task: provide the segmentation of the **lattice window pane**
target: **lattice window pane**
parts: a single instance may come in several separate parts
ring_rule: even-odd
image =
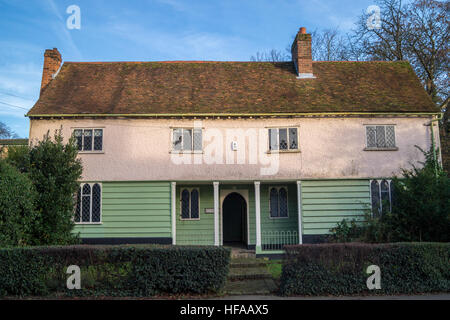
[[[195,189],[191,191],[191,217],[192,219],[196,219],[199,218],[199,194],[198,190]]]
[[[279,129],[279,149],[282,150],[287,150],[288,148],[287,131],[287,129]]]
[[[189,219],[190,216],[189,211],[189,200],[190,196],[189,191],[185,189],[185,190],[182,191],[181,200],[181,215],[183,219]]]
[[[269,149],[272,150],[278,150],[278,134],[277,129],[269,129]]]
[[[190,151],[188,150],[192,150],[192,130],[190,129],[183,129],[183,150]]]
[[[80,129],[76,129],[78,130],[74,130],[74,136],[75,138],[78,151],[81,151],[82,149],[82,141],[83,131]]]
[[[197,151],[201,151],[202,149],[202,130],[200,129],[194,129],[193,144],[193,150]]]
[[[89,184],[85,184],[83,187],[82,192],[82,217],[81,222],[90,222],[91,208],[91,188]]]
[[[94,150],[97,151],[101,151],[103,147],[103,130],[101,129],[95,129],[94,132]]]
[[[182,129],[174,129],[173,132],[173,150],[182,150]]]
[[[386,146],[385,133],[385,127],[383,126],[376,126],[376,141],[377,147],[382,148]]]
[[[378,181],[374,180],[371,183],[371,194],[372,212],[373,216],[377,217],[380,213],[380,197],[379,186]]]
[[[389,147],[395,147],[395,133],[394,126],[386,126],[386,146]]]
[[[270,216],[273,217],[277,217],[279,216],[278,207],[279,209],[278,202],[278,192],[276,188],[272,188],[270,191]]]
[[[81,188],[79,188],[76,195],[76,203],[75,212],[74,221],[76,222],[80,222],[81,220]]]
[[[384,179],[381,183],[381,193],[382,209],[382,213],[386,213],[386,212],[390,211],[390,206],[389,189],[389,182],[385,180]]]
[[[376,128],[372,126],[368,126],[366,127],[367,143],[367,147],[369,148],[373,148],[377,147],[376,138]]]
[[[289,149],[294,150],[298,149],[298,135],[297,128],[290,128],[289,131]]]
[[[279,191],[279,216],[282,217],[287,217],[288,215],[288,211],[287,194],[287,190],[284,188],[280,188]]]
[[[93,187],[92,194],[92,222],[100,222],[101,220],[101,189],[99,184],[95,184]]]
[[[83,150],[86,151],[91,151],[92,149],[92,134],[93,134],[92,130],[84,130],[83,134],[84,138]]]

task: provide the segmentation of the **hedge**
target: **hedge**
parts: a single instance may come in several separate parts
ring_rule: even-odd
[[[205,294],[219,291],[225,283],[229,268],[230,254],[229,249],[218,247],[191,247],[147,245],[123,246],[89,246],[78,246],[50,247],[8,248],[0,249],[0,296],[33,296],[58,294],[73,295],[143,296],[148,296],[160,294]],[[81,290],[70,290],[66,288],[66,281],[69,276],[66,271],[69,265],[78,265],[81,270]]]
[[[411,294],[433,292],[450,292],[450,243],[411,243],[377,244],[347,243],[345,244],[331,244],[286,246],[281,278],[280,291],[281,295],[330,295],[377,294]],[[377,265],[381,272],[381,289],[369,290],[366,283],[369,276],[366,272],[369,265]]]

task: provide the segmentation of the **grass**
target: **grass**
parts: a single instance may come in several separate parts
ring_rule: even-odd
[[[282,260],[271,260],[267,263],[267,267],[269,271],[274,279],[278,279],[281,277],[282,267]]]

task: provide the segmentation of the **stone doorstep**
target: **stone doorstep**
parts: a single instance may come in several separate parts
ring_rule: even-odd
[[[265,266],[256,266],[258,267],[252,266],[248,266],[244,267],[238,267],[230,268],[228,279],[229,280],[233,281],[233,280],[256,279],[271,279],[272,277],[271,273],[269,272]]]
[[[228,281],[225,286],[223,291],[228,295],[249,295],[247,294],[256,295],[267,295],[275,293],[277,290],[277,286],[272,279],[254,279],[252,280]]]

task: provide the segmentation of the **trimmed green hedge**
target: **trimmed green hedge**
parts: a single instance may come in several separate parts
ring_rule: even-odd
[[[68,295],[148,296],[159,294],[181,294],[185,293],[202,294],[219,291],[225,283],[229,268],[230,256],[230,250],[222,247],[191,247],[147,245],[136,245],[134,246],[76,246],[54,247],[10,248],[0,249],[0,296],[8,296],[47,295],[64,293]],[[66,285],[67,278],[71,275],[66,274],[67,266],[76,265],[81,268],[81,290],[67,290]]]
[[[281,295],[321,295],[384,294],[407,294],[433,292],[450,292],[450,243],[411,243],[377,244],[345,243],[347,244],[331,244],[286,246],[286,252],[283,263],[280,290]],[[381,273],[381,290],[368,290],[366,283],[368,278],[371,274],[366,274],[367,266],[376,265],[380,267]]]

